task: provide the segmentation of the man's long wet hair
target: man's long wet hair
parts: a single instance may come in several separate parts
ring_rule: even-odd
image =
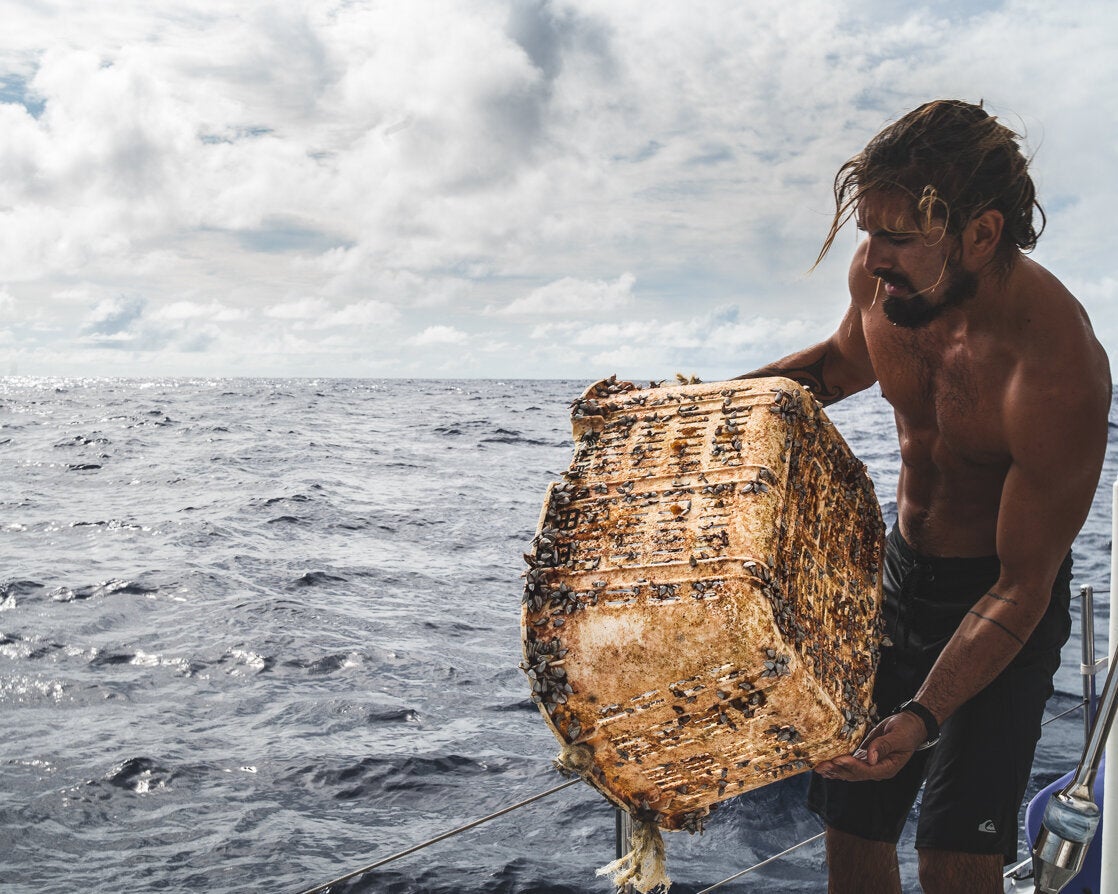
[[[957,100],[938,100],[924,104],[885,128],[858,154],[841,166],[834,181],[835,216],[816,263],[823,259],[843,225],[855,214],[861,198],[872,193],[907,195],[912,200],[913,217],[926,233],[935,224],[946,224],[946,235],[958,236],[973,218],[990,208],[1001,212],[1005,224],[994,261],[1003,274],[1008,273],[1020,253],[1032,250],[1044,228],[1045,218],[1028,171],[1029,160],[1021,153],[1018,135],[997,121],[980,106]],[[1039,230],[1033,224],[1034,207],[1040,216]]]

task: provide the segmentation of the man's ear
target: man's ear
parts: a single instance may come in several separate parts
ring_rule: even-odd
[[[962,242],[964,261],[969,261],[975,269],[981,268],[994,259],[1001,242],[1001,238],[1004,227],[1004,218],[1000,210],[988,209],[972,218],[964,230]]]

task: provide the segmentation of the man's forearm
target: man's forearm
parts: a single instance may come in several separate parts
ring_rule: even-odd
[[[966,616],[945,648],[914,699],[929,709],[941,723],[997,677],[1019,652],[1043,613],[1043,607],[1023,612],[1015,598],[992,590],[976,603]]]
[[[773,376],[783,376],[799,383],[812,391],[814,397],[823,405],[831,404],[847,396],[849,392],[838,385],[828,381],[829,376],[828,363],[831,349],[828,342],[823,342],[805,350],[790,355],[778,361],[737,377],[739,379],[746,379]]]

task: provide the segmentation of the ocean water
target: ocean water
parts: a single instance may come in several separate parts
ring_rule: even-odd
[[[566,469],[572,450],[566,407],[587,382],[288,380],[56,380],[0,378],[0,888],[12,894],[140,891],[275,892],[295,894],[561,783],[551,763],[558,746],[531,703],[518,663],[522,554],[532,538],[546,486]],[[614,812],[595,791],[581,784],[334,889],[352,892],[608,892],[593,871],[613,858]],[[680,894],[698,891],[820,830],[803,805],[803,776],[730,801],[713,815],[703,836],[668,835],[669,868]],[[895,515],[896,456],[891,414],[880,397],[865,393],[831,409],[831,416],[873,476],[887,520]],[[1096,585],[1101,646],[1106,642],[1111,492],[1118,461],[1112,449],[1091,518],[1076,544],[1076,581]],[[824,872],[819,844],[719,889],[729,892],[819,890]],[[1035,768],[1034,791],[1070,768],[1082,742],[1081,720],[1076,717],[1047,726]],[[1058,676],[1052,714],[1074,704],[1080,689],[1077,633]],[[912,842],[901,842],[906,890],[916,890]]]

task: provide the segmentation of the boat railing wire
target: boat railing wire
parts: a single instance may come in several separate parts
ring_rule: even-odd
[[[377,860],[329,881],[301,890],[296,894],[328,894],[334,886],[351,881],[412,854],[518,810],[558,794],[583,780],[576,778],[537,793],[488,815],[452,829],[398,852]],[[1084,695],[1070,707],[1043,720],[1042,727],[1091,706],[1094,689],[1094,677],[1106,667],[1107,659],[1094,660],[1093,593],[1108,593],[1108,590],[1083,586],[1078,595],[1083,601],[1082,625],[1083,637],[1083,658],[1081,664],[1081,673],[1084,678]],[[820,832],[799,842],[701,890],[696,894],[706,894],[780,859],[802,848],[820,841],[826,833]],[[1004,872],[1004,879],[1022,880],[1031,877],[1031,857]]]

